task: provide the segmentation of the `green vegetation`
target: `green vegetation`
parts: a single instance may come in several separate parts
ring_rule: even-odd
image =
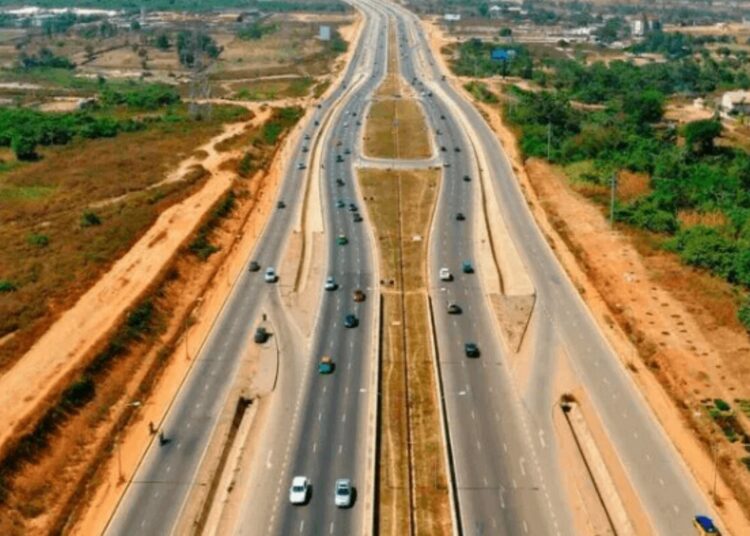
[[[66,58],[61,56],[57,56],[47,48],[43,48],[35,55],[28,55],[23,52],[19,55],[19,67],[26,70],[42,68],[65,69],[71,70],[75,68],[74,64]]]
[[[500,102],[499,101],[497,94],[489,90],[484,82],[472,81],[465,84],[464,88],[472,94],[475,98],[481,102],[491,104]]]
[[[5,293],[13,292],[17,290],[17,286],[13,283],[11,281],[5,280],[0,280],[0,292]]]
[[[211,255],[219,251],[219,247],[211,244],[209,239],[212,232],[218,225],[220,221],[230,214],[234,209],[236,202],[235,192],[231,191],[217,204],[206,222],[200,228],[195,238],[188,247],[190,251],[203,261],[207,260]]]
[[[239,29],[237,33],[237,37],[244,40],[259,40],[264,36],[272,33],[278,30],[278,24],[264,24],[259,21],[253,21],[253,22]]]
[[[177,34],[177,51],[180,63],[187,67],[192,67],[195,63],[197,59],[195,56],[195,50],[199,50],[210,58],[215,60],[221,54],[222,49],[210,35],[202,32],[195,32],[183,30]]]
[[[649,189],[636,196],[616,203],[615,216],[617,220],[657,234],[656,241],[677,254],[684,263],[706,270],[742,288],[750,288],[750,158],[746,151],[719,143],[722,132],[721,122],[715,119],[690,122],[679,130],[662,120],[666,99],[681,93],[698,94],[745,84],[750,79],[743,68],[704,57],[698,60],[691,57],[641,66],[621,61],[588,65],[569,60],[548,60],[544,71],[535,68],[535,78],[542,91],[528,92],[514,87],[509,91],[505,115],[520,131],[520,147],[526,156],[545,158],[568,168],[574,165],[583,166],[578,179],[606,187],[621,169],[650,176]],[[749,303],[739,311],[744,325],[750,325]]]
[[[458,45],[459,56],[454,62],[452,66],[455,73],[462,76],[486,77],[495,75],[508,76],[518,76],[528,79],[533,78],[533,60],[527,48],[521,45],[504,45],[500,47],[496,44],[483,41],[479,39],[474,38]],[[493,60],[491,56],[492,49],[501,48],[509,52],[510,56],[507,61]]]
[[[152,110],[179,103],[180,99],[179,93],[174,87],[163,84],[133,84],[129,87],[117,88],[105,87],[101,94],[101,100],[103,104],[112,106],[123,105],[133,109]]]
[[[630,50],[636,53],[660,53],[671,59],[683,58],[694,54],[701,51],[706,44],[713,43],[731,43],[735,40],[732,36],[726,35],[717,36],[711,35],[700,35],[696,36],[685,34],[678,32],[670,32],[656,31],[648,33],[644,40],[632,46]]]
[[[275,110],[272,118],[265,123],[261,131],[261,141],[267,145],[274,145],[284,131],[295,124],[303,114],[303,110],[298,107],[286,107]]]

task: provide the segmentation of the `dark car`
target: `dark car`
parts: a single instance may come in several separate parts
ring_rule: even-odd
[[[460,306],[455,303],[449,303],[447,307],[447,310],[448,314],[461,314],[462,310]]]
[[[457,221],[463,221],[465,220],[465,216],[462,212],[458,212],[455,217]]]
[[[446,152],[446,150],[447,150],[445,146],[441,146],[440,148],[441,152]]]
[[[345,183],[343,179],[339,178],[337,178],[336,181],[337,186],[341,187],[345,185]]]
[[[355,289],[353,292],[353,300],[356,302],[361,302],[365,301],[366,297],[366,295],[364,291],[360,289]]]
[[[354,203],[350,203],[348,207],[348,210],[351,212],[357,212],[358,208],[357,207]]]
[[[344,321],[344,327],[349,328],[354,328],[358,326],[359,322],[358,318],[353,314],[350,313],[345,316]]]
[[[270,335],[264,326],[259,326],[256,330],[254,336],[254,342],[258,344],[263,344],[269,339]]]
[[[479,348],[475,343],[471,342],[467,342],[464,346],[466,356],[471,358],[475,358],[480,356],[480,352]]]
[[[280,200],[280,201],[277,202],[277,209],[282,209],[286,207],[286,206],[285,202]]]
[[[358,213],[355,213],[353,217],[353,221],[358,223],[363,221],[363,220],[362,216]]]
[[[341,155],[337,155],[336,158],[336,162],[339,163],[343,162],[344,160],[344,159]]]
[[[470,274],[474,273],[474,269],[472,263],[469,261],[464,261],[462,264],[462,272],[466,274]]]
[[[251,261],[249,264],[249,271],[251,272],[255,272],[259,271],[261,267],[259,263],[256,261]]]
[[[445,115],[441,115],[440,118],[441,120],[445,120],[446,119]]]
[[[456,148],[455,146],[455,152],[461,152],[461,148],[457,146]]]
[[[472,181],[471,180],[471,177],[469,175],[465,175],[463,178],[463,181],[468,182]]]

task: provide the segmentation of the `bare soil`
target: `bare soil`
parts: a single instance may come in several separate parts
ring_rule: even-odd
[[[390,99],[386,100],[378,100],[372,103],[366,121],[366,129],[364,137],[364,152],[369,157],[412,159],[427,158],[431,156],[431,147],[422,110],[417,101],[409,99]]]

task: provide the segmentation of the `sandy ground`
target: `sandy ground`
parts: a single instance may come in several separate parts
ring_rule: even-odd
[[[0,378],[0,419],[5,425],[0,433],[0,448],[37,409],[38,405],[67,377],[82,365],[82,360],[110,333],[112,328],[131,306],[150,286],[186,239],[200,222],[205,211],[214,204],[229,187],[234,176],[231,172],[219,170],[219,166],[231,153],[219,154],[214,149],[215,139],[223,139],[223,133],[201,148],[209,155],[201,163],[212,175],[203,188],[192,196],[166,210],[130,251],[126,254],[50,328],[14,366]],[[252,124],[260,124],[270,112],[257,110]],[[245,128],[245,123],[228,126],[229,131]]]
[[[667,377],[681,390],[689,404],[704,397],[732,399],[749,396],[747,378],[748,343],[746,334],[711,322],[691,302],[678,299],[658,280],[659,266],[645,262],[628,236],[612,231],[599,208],[571,190],[561,173],[540,162],[530,162],[527,171],[520,156],[514,136],[503,124],[498,109],[477,103],[504,146],[536,219],[566,270],[583,295],[599,324],[625,363],[668,434],[705,492],[711,489],[714,471],[711,458],[659,381]],[[719,478],[718,494],[723,504],[720,510],[724,523],[734,534],[750,533],[750,523],[741,510],[729,486]],[[637,350],[623,328],[612,321],[612,304],[626,319],[630,330],[636,330],[636,337],[646,337],[654,342],[659,370],[659,378],[648,368],[641,365]],[[582,265],[553,225],[553,220],[569,227],[577,250],[583,253],[586,263]],[[427,27],[431,45],[436,52],[445,43],[434,27]]]

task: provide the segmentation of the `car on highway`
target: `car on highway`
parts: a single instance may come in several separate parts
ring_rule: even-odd
[[[445,267],[439,269],[439,277],[441,281],[452,281],[453,277],[449,269]]]
[[[454,152],[461,152],[461,148],[458,146],[456,146],[454,150],[456,151]]]
[[[447,306],[447,313],[450,314],[461,314],[462,310],[460,306],[456,303],[450,302]]]
[[[471,177],[468,175],[464,175],[463,180],[465,182],[469,182],[471,181]]]
[[[277,281],[278,277],[273,267],[268,267],[265,272],[264,274],[264,278],[265,282],[269,283],[273,283]]]
[[[471,358],[475,358],[480,356],[480,352],[479,348],[477,344],[472,342],[466,342],[464,345],[464,349],[466,356]]]
[[[309,134],[305,134],[304,139],[306,140],[310,140],[310,136]]]
[[[363,290],[359,289],[355,289],[353,292],[352,297],[353,295],[353,301],[357,302],[361,302],[365,301],[366,297],[366,296]]]
[[[447,150],[448,149],[444,146],[441,146],[440,149],[441,152],[446,152]]]
[[[359,222],[363,221],[363,220],[362,216],[358,213],[355,213],[353,217],[353,221],[355,222]]]
[[[462,264],[462,272],[466,274],[470,274],[474,273],[474,269],[473,264],[469,261],[464,261]]]
[[[307,503],[310,492],[310,484],[306,476],[294,476],[289,492],[289,499],[291,504],[296,505],[303,505]]]
[[[441,120],[445,120],[446,119],[445,115],[443,115],[441,114],[440,118]]]
[[[708,535],[720,536],[720,532],[710,517],[702,515],[696,515],[693,520],[693,524],[696,529],[697,533],[702,536],[710,536]]]
[[[297,165],[298,170],[302,170],[306,169],[306,165],[303,163],[298,163],[298,167]]]
[[[349,155],[351,154],[351,150],[348,148],[346,148],[344,152],[344,154]]]
[[[357,207],[354,203],[350,203],[348,207],[348,210],[351,212],[355,212],[359,209]]]
[[[333,373],[335,366],[334,362],[330,356],[323,356],[320,361],[318,365],[318,370],[319,374],[329,374]]]
[[[277,209],[282,209],[286,207],[285,201],[281,200],[277,202]]]
[[[259,271],[261,267],[259,263],[254,260],[249,263],[248,270],[251,272],[255,272]]]
[[[461,212],[457,212],[455,218],[457,221],[464,221],[465,219],[465,215]]]
[[[345,245],[348,243],[348,239],[345,235],[341,234],[337,236],[337,244],[340,245]]]
[[[339,155],[336,156],[336,162],[339,163],[343,162],[344,160],[343,156],[339,154]]]
[[[353,501],[353,487],[350,479],[337,479],[335,485],[334,501],[336,506],[342,508],[347,508],[351,506]]]
[[[269,339],[270,335],[264,326],[258,326],[254,334],[254,342],[258,344],[264,344]]]
[[[336,207],[339,208],[344,208],[346,205],[345,201],[342,199],[338,199],[336,202]]]
[[[336,181],[337,186],[341,187],[345,185],[345,183],[343,179],[341,178],[337,178]]]
[[[332,291],[337,290],[338,286],[333,276],[328,276],[325,281],[324,285],[324,289],[327,291]]]
[[[358,326],[359,322],[358,318],[354,314],[350,313],[345,316],[344,321],[344,327],[349,328],[354,328]]]
[[[305,153],[309,152],[309,150],[308,146],[303,146],[302,148],[302,152]]]

